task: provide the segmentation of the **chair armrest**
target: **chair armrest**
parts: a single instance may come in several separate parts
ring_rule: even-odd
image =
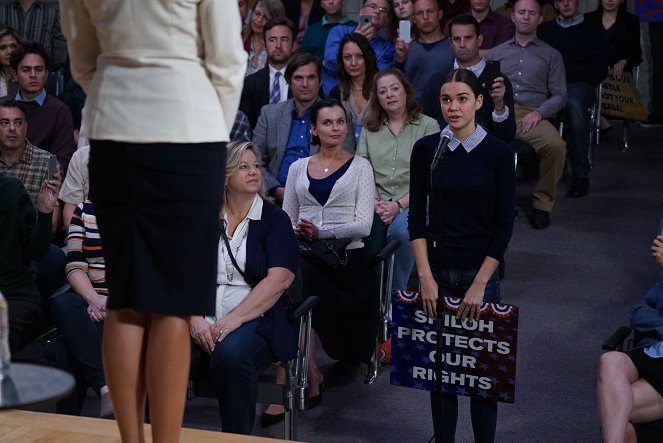
[[[622,345],[625,339],[629,336],[632,331],[631,327],[625,326],[620,326],[602,345],[602,349],[608,351],[612,351],[622,349]]]
[[[292,314],[294,319],[300,318],[315,307],[319,303],[320,299],[316,296],[309,296],[296,308]]]
[[[391,240],[380,250],[376,256],[379,261],[387,261],[395,252],[399,248],[402,243],[398,240]]]

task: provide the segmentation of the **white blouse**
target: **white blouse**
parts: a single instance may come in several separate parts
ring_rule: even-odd
[[[233,264],[222,236],[220,237],[218,251],[216,308],[214,317],[206,316],[206,320],[212,324],[232,311],[247,297],[251,289],[242,276]],[[232,237],[226,232],[231,251],[240,269],[245,270],[246,262],[246,245],[249,227],[249,220],[261,220],[263,202],[261,197],[256,194],[253,203],[246,216],[238,225]],[[223,218],[224,222],[226,218],[225,212]]]

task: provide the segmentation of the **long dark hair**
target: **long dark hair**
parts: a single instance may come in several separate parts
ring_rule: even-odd
[[[339,89],[342,100],[347,101],[352,90],[352,81],[350,76],[345,70],[343,62],[343,50],[345,45],[350,42],[355,43],[359,48],[364,58],[366,71],[362,87],[362,95],[367,101],[370,96],[370,92],[373,78],[378,71],[375,52],[369,41],[363,35],[356,33],[351,33],[344,36],[340,43],[337,58],[337,75],[339,79]]]
[[[417,103],[415,99],[415,92],[412,85],[400,70],[393,68],[388,68],[378,72],[374,77],[372,84],[370,97],[364,118],[364,127],[371,132],[377,132],[381,127],[383,123],[388,117],[386,113],[379,103],[377,91],[377,84],[380,79],[389,75],[395,76],[403,86],[406,96],[406,111],[409,121],[415,120],[421,112],[421,108]]]
[[[340,107],[343,111],[346,118],[346,126],[347,124],[347,112],[343,106],[336,99],[330,98],[324,98],[314,103],[311,108],[310,120],[312,126],[317,126],[318,115],[320,110],[325,108]],[[320,140],[318,136],[311,134],[311,144],[319,146],[320,144]]]

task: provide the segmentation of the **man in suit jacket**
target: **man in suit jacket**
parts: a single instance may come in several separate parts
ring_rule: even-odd
[[[267,22],[263,28],[263,32],[267,57],[267,66],[245,78],[240,104],[240,109],[248,118],[252,128],[255,128],[262,106],[271,103],[281,103],[292,96],[284,76],[286,65],[292,54],[294,36],[296,31],[294,24],[286,18],[276,18]],[[278,90],[274,91],[277,82]]]
[[[478,78],[483,87],[483,106],[476,112],[477,122],[493,135],[504,140],[508,143],[512,142],[516,132],[513,89],[510,80],[501,71],[492,83],[486,68],[486,61],[481,55],[481,51],[483,36],[480,32],[480,24],[471,14],[460,14],[449,21],[449,28],[452,51],[454,55],[454,69],[463,68],[472,71]]]
[[[294,56],[286,68],[285,76],[294,97],[282,103],[268,104],[262,108],[254,133],[253,142],[260,150],[265,184],[267,191],[279,202],[283,201],[284,187],[290,165],[300,158],[306,157],[317,152],[318,146],[310,146],[311,134],[310,108],[318,99],[321,82],[322,62],[310,54],[301,53]],[[355,141],[353,131],[348,131],[343,148],[350,152],[355,151]]]

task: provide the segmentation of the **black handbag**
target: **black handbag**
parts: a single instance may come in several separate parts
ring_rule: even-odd
[[[347,247],[352,241],[352,239],[341,238],[339,239],[316,239],[311,241],[305,240],[299,240],[300,257],[305,259],[312,263],[327,266],[332,268],[336,268],[346,265],[348,260],[347,251]]]

